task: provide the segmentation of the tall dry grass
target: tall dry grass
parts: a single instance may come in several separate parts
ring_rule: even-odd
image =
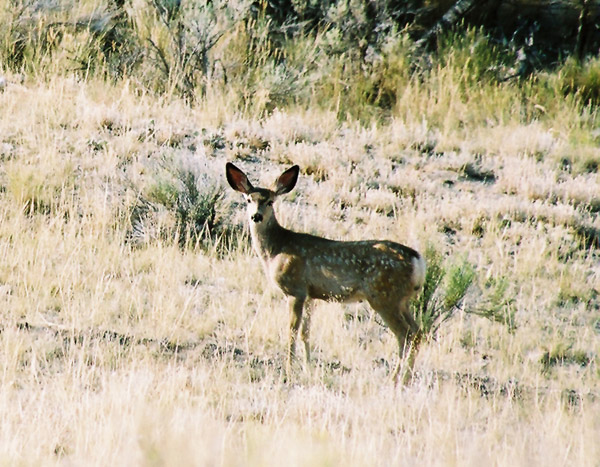
[[[332,53],[333,32],[289,43],[286,68],[234,68],[246,50],[264,50],[262,66],[269,61],[272,43],[231,28],[211,50],[227,70],[238,70],[240,80],[224,88],[215,77],[194,100],[174,87],[158,90],[140,75],[122,77],[64,67],[75,49],[48,50],[48,63],[34,56],[19,69],[1,68],[8,83],[0,93],[0,388],[0,460],[5,465],[332,465],[597,465],[600,428],[599,320],[599,190],[596,110],[592,101],[568,87],[572,68],[539,74],[522,82],[497,80],[489,66],[505,59],[489,48],[478,30],[445,45],[439,62],[418,77],[411,73],[406,36],[390,36],[368,71]],[[388,238],[424,251],[432,245],[446,271],[466,263],[474,269],[474,282],[457,311],[423,347],[416,362],[417,376],[409,387],[394,387],[389,377],[397,349],[393,338],[364,305],[314,304],[312,331],[313,362],[286,384],[282,377],[289,316],[282,296],[269,285],[248,244],[241,201],[224,186],[224,163],[233,160],[264,185],[272,182],[285,166],[297,162],[303,171],[297,188],[275,208],[284,226],[338,239]],[[290,63],[299,63],[310,55],[315,64],[296,76]],[[255,86],[244,96],[240,82]]]

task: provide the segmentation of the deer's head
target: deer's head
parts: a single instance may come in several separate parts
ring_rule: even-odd
[[[262,188],[255,188],[248,179],[245,173],[231,163],[226,163],[226,174],[228,182],[233,189],[244,194],[247,202],[247,211],[250,222],[256,224],[268,223],[274,217],[273,206],[275,199],[279,196],[288,193],[293,189],[297,181],[299,173],[299,166],[295,165],[284,172],[280,175],[272,189]]]

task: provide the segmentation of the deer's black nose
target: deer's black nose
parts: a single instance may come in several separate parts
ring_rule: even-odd
[[[263,215],[259,213],[256,213],[251,216],[252,221],[253,221],[256,223],[260,223],[263,219]]]

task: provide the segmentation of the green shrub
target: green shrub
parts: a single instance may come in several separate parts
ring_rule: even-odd
[[[418,298],[413,303],[413,313],[424,334],[430,337],[434,337],[442,324],[454,316],[455,312],[461,309],[467,293],[476,280],[476,273],[472,265],[464,259],[458,259],[445,266],[442,256],[433,246],[429,245],[424,253],[427,263],[427,270],[424,286]],[[476,303],[462,310],[466,313],[476,315],[507,326],[509,331],[513,331],[515,327],[513,300],[508,293],[509,283],[507,279],[503,277],[499,279],[489,279],[486,284]]]
[[[514,299],[509,290],[510,281],[503,276],[499,278],[491,278],[487,280],[484,286],[483,295],[478,308],[470,310],[470,312],[477,315],[505,325],[511,333],[516,327],[515,318]]]
[[[425,281],[424,285],[417,300],[413,304],[414,309],[413,312],[421,329],[427,334],[432,334],[439,326],[438,322],[441,317],[442,311],[438,304],[439,300],[436,295],[436,293],[444,277],[445,272],[442,266],[442,259],[440,254],[435,250],[433,246],[429,245],[426,250],[425,255],[427,266]]]
[[[464,260],[444,268],[442,256],[430,244],[425,251],[425,256],[427,263],[427,269],[424,287],[414,305],[414,314],[424,334],[431,337],[435,336],[442,323],[450,319],[460,307],[465,296],[475,277],[475,272],[471,264]]]
[[[573,344],[567,345],[563,343],[557,343],[552,349],[545,352],[540,359],[540,362],[542,366],[542,372],[547,373],[555,366],[573,364],[585,367],[589,365],[592,361],[592,357],[586,352],[580,349],[573,349]]]
[[[576,59],[571,57],[558,69],[558,79],[560,88],[565,95],[573,94],[579,98],[584,105],[596,105],[600,104],[600,58],[594,57],[582,63]]]
[[[175,211],[177,223],[177,236],[181,245],[196,244],[212,240],[214,236],[219,234],[224,227],[221,223],[219,217],[219,205],[223,198],[223,190],[214,186],[204,187],[204,190],[200,190],[198,177],[190,170],[181,170],[176,174],[181,186],[175,202]]]
[[[221,255],[238,247],[245,235],[242,229],[232,225],[227,216],[227,207],[224,202],[223,188],[211,182],[209,177],[190,168],[167,166],[153,175],[152,179],[132,209],[130,217],[131,229],[130,238],[145,242],[157,239],[176,242],[181,248],[200,248],[204,250],[214,250]]]

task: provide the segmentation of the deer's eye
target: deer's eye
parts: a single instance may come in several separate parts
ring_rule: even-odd
[[[268,206],[272,206],[273,204],[273,200],[268,200],[270,201],[267,201],[266,205]]]

